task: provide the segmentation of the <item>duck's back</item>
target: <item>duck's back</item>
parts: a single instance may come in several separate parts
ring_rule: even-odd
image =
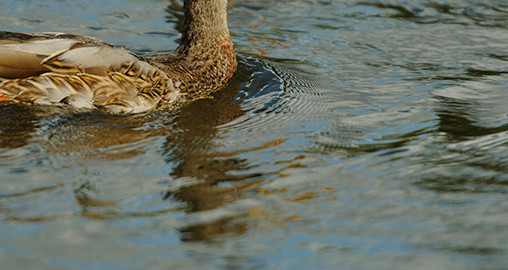
[[[40,104],[67,104],[79,108],[100,108],[112,113],[137,113],[147,111],[154,108],[162,103],[171,103],[178,95],[178,90],[165,72],[141,58],[122,48],[112,46],[92,37],[53,33],[22,33],[0,32],[0,95],[16,102]]]

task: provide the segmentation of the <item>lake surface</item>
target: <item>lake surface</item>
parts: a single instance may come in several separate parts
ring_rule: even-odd
[[[211,99],[200,100],[177,111],[161,111],[139,116],[113,116],[97,112],[80,112],[6,104],[0,105],[0,266],[5,269],[508,269],[508,3],[503,0],[365,0],[361,1],[307,0],[239,0],[230,2],[229,21],[239,60],[239,69],[230,84]],[[64,1],[0,1],[1,30],[66,32],[93,36],[144,55],[171,52],[177,45],[182,14],[176,4],[160,0]]]

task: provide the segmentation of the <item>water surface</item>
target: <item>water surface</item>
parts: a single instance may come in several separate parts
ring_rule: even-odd
[[[508,68],[508,5],[503,1],[414,0],[340,1],[239,0],[230,2],[229,21],[239,58],[239,69],[230,84],[211,99],[200,100],[177,111],[158,111],[147,115],[123,116],[6,104],[0,105],[0,258],[2,269],[247,269],[505,269],[508,264]],[[182,15],[176,3],[126,0],[76,2],[63,0],[24,1],[0,1],[0,20],[3,30],[67,32],[93,36],[144,55],[170,52],[176,47]]]

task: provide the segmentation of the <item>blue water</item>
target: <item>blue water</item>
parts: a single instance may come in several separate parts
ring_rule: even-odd
[[[199,100],[177,111],[160,111],[141,116],[113,116],[97,112],[76,112],[10,104],[0,106],[0,269],[467,269],[508,269],[508,108],[508,4],[502,1],[413,0],[342,1],[230,0],[229,22],[239,59],[239,69],[228,86],[215,94],[213,99]],[[143,55],[171,52],[177,45],[181,13],[176,5],[163,1],[141,1],[125,0],[77,2],[76,1],[0,1],[1,30],[66,32],[93,36]]]

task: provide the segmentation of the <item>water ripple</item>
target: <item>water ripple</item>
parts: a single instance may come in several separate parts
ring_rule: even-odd
[[[460,24],[467,25],[472,24],[484,27],[495,27],[506,28],[505,18],[508,14],[508,7],[504,1],[491,1],[476,5],[471,5],[470,1],[465,1],[458,3],[455,1],[443,1],[438,3],[434,1],[423,1],[419,3],[401,3],[398,1],[377,1],[373,2],[367,1],[359,3],[359,5],[373,6],[380,9],[392,10],[386,14],[376,15],[377,16],[385,16],[398,19],[412,21],[416,23],[429,24],[441,23],[452,24]]]
[[[505,269],[508,160],[507,61],[506,38],[508,5],[502,0],[370,0],[348,1],[312,0],[231,0],[228,19],[239,61],[238,71],[227,87],[208,98],[187,105],[175,112],[161,110],[148,115],[116,117],[96,112],[82,112],[1,104],[0,111],[0,259],[3,269],[38,268],[158,268],[264,269],[276,264],[281,269],[373,269],[433,268],[438,269]],[[6,31],[63,31],[94,36],[144,55],[172,51],[182,24],[181,1],[96,0],[87,2],[52,0],[42,2],[30,1],[0,1],[0,18]]]

